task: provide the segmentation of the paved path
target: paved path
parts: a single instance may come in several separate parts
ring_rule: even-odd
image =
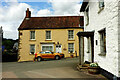
[[[76,68],[76,66],[78,62],[78,58],[66,58],[68,59],[56,60],[51,60],[39,62],[24,62],[20,63],[16,62],[10,62],[1,64],[3,65],[2,71],[3,69],[2,73],[2,77],[5,78],[74,78],[74,79],[76,78],[87,79],[85,78],[90,79],[101,78],[105,78],[101,75],[94,75],[88,74],[88,73],[83,71],[79,72]],[[102,80],[104,79],[99,79]]]

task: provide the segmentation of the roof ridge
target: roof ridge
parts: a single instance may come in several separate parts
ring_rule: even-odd
[[[84,17],[82,16],[41,16],[39,17],[30,17],[33,18],[55,18],[68,17]]]

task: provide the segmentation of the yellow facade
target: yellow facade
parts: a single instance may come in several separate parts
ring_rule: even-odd
[[[70,57],[70,53],[68,51],[68,43],[74,43],[74,53],[73,51],[74,56],[76,56],[75,51],[77,52],[77,56],[79,56],[79,51],[78,53],[79,49],[79,45],[78,36],[76,35],[79,31],[83,31],[83,29],[79,28],[74,28],[76,29],[70,28],[72,29],[68,28],[70,29],[39,29],[23,30],[19,30],[19,34],[22,34],[20,35],[19,36],[19,53],[20,57],[19,61],[29,61],[33,60],[34,56],[33,54],[30,54],[30,46],[31,44],[35,44],[35,52],[43,51],[41,49],[42,44],[53,43],[54,47],[53,48],[53,52],[56,52],[56,44],[58,44],[58,43],[62,45],[61,50],[62,48],[62,53],[64,53],[65,57]],[[68,30],[73,30],[74,32],[74,39],[72,40],[68,40]],[[30,40],[30,31],[35,31],[35,40]],[[51,31],[51,40],[46,40],[46,31]]]

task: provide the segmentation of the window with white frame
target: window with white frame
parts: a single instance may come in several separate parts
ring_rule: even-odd
[[[53,53],[53,44],[43,44],[42,47],[42,51],[52,51]]]
[[[104,0],[99,0],[99,7],[101,10],[104,6]]]
[[[30,47],[30,54],[34,54],[35,52],[35,44],[31,44]]]
[[[74,31],[72,30],[68,30],[68,38],[69,40],[74,39]]]
[[[99,30],[100,36],[100,52],[102,53],[106,53],[106,33],[105,29],[100,31]]]
[[[50,40],[51,38],[51,31],[46,31],[46,40]]]
[[[74,43],[68,43],[68,51],[69,53],[73,53],[74,51]]]
[[[35,31],[30,31],[30,39],[33,40],[35,39]]]

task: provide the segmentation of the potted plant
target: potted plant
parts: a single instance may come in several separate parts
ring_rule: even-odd
[[[96,74],[100,73],[100,66],[99,68],[98,63],[91,63],[88,68],[88,72],[91,74]]]

